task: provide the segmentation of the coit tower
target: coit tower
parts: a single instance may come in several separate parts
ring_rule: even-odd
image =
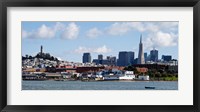
[[[43,54],[43,46],[41,44],[40,53]]]
[[[139,50],[138,55],[138,59],[137,64],[145,64],[144,57],[143,49],[142,38],[142,34],[140,37]]]

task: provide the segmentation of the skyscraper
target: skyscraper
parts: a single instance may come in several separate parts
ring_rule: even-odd
[[[145,51],[144,55],[145,63],[147,60],[147,53]]]
[[[158,49],[157,51],[154,47],[154,49],[150,51],[150,61],[157,62],[158,60]]]
[[[142,34],[140,38],[139,49],[138,56],[138,60],[137,64],[145,64],[144,57],[143,49],[142,38]]]
[[[134,52],[128,51],[130,52],[124,51],[120,51],[122,52],[119,52],[117,64],[119,66],[125,66],[132,65],[134,62]]]
[[[134,63],[134,52],[129,51],[128,53],[127,51],[127,56],[128,62],[127,60],[128,63],[126,64],[131,65],[135,64]]]
[[[102,64],[103,59],[103,55],[101,54],[99,55],[98,56],[98,60],[99,64]]]
[[[122,51],[120,52],[119,52],[118,56],[118,60],[117,65],[120,66],[126,66],[128,62],[126,61],[128,61],[127,58],[127,52],[126,51]]]
[[[83,56],[83,63],[91,63],[91,57],[90,53],[84,53]]]

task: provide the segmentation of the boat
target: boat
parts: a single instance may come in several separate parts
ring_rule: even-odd
[[[155,87],[149,86],[145,86],[145,89],[155,89]]]

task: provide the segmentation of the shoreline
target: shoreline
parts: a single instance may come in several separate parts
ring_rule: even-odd
[[[161,80],[100,80],[102,81],[98,80],[100,81],[92,80],[87,81],[75,80],[59,80],[61,81],[55,80],[21,80],[24,81],[49,81],[64,82],[78,81],[83,82],[178,82],[178,80],[174,80],[170,81],[172,80],[167,81]]]

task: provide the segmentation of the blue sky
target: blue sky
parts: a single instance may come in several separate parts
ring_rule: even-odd
[[[139,56],[138,55],[139,43],[141,33],[142,35],[144,52],[149,53],[155,47],[159,52],[159,59],[163,55],[172,55],[172,58],[178,59],[178,22],[44,22],[46,21],[40,22],[33,22],[23,21],[22,24],[22,55],[25,56],[26,54],[34,56],[40,51],[40,46],[43,45],[43,51],[47,53],[47,52],[54,56],[67,61],[82,62],[82,58],[83,52],[90,52],[92,56],[92,59],[96,59],[98,54],[103,54],[104,58],[107,56],[116,56],[118,59],[118,51],[131,51],[135,52],[135,57]]]

